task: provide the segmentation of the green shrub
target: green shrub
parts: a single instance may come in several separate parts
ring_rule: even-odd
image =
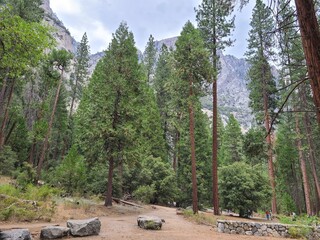
[[[4,146],[2,150],[1,149],[0,160],[0,174],[2,175],[11,176],[13,172],[15,169],[15,164],[17,161],[17,154],[13,151],[12,150],[10,146]]]
[[[49,198],[59,192],[55,189],[51,188],[47,186],[37,187],[30,184],[25,187],[24,189],[20,189],[14,186],[6,184],[8,185],[0,185],[0,221],[12,220],[19,221],[46,220],[50,220],[55,210],[55,202]]]
[[[135,191],[134,191],[133,195],[135,199],[139,200],[145,203],[149,203],[153,200],[155,192],[155,190],[153,186],[141,186]]]
[[[300,227],[296,226],[298,227],[290,227],[288,231],[288,232],[292,238],[307,238],[307,236],[311,233],[312,229],[308,227]]]
[[[50,183],[56,186],[62,187],[66,192],[70,194],[77,193],[83,193],[87,178],[85,162],[83,156],[79,155],[75,146],[73,146],[69,151],[67,155],[60,165],[54,170],[49,178]]]

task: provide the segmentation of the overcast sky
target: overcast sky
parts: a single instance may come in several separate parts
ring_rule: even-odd
[[[51,7],[59,18],[70,31],[74,38],[79,42],[85,31],[87,33],[91,49],[91,53],[95,53],[107,49],[109,43],[113,34],[118,27],[121,21],[126,21],[135,38],[136,46],[143,51],[148,40],[150,34],[152,34],[156,40],[159,40],[179,35],[185,23],[189,20],[196,24],[194,8],[200,4],[202,0],[89,0],[50,0]],[[236,12],[236,28],[233,33],[233,37],[236,41],[233,47],[226,49],[226,54],[231,54],[237,57],[243,57],[247,44],[246,42],[251,14],[251,6],[247,6],[241,13]]]

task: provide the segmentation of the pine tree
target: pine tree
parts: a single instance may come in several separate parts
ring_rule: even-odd
[[[206,47],[209,49],[212,66],[212,74],[210,77],[212,84],[213,111],[212,132],[213,143],[212,150],[212,160],[213,182],[213,200],[214,214],[219,215],[218,177],[218,144],[217,121],[218,112],[217,107],[218,106],[217,99],[217,79],[219,67],[219,62],[218,51],[223,50],[226,46],[230,46],[233,42],[229,39],[225,39],[230,35],[231,30],[234,28],[234,18],[229,18],[233,10],[233,2],[230,0],[225,1],[219,0],[203,0],[201,5],[196,9],[198,25],[206,44]]]
[[[79,101],[81,98],[82,93],[82,89],[87,80],[88,80],[89,72],[90,49],[88,41],[87,35],[85,32],[84,34],[79,45],[78,46],[75,58],[75,69],[73,81],[70,81],[71,91],[71,103],[69,112],[69,116],[70,118],[74,111],[74,103]]]
[[[151,34],[149,37],[149,39],[146,48],[144,52],[144,57],[143,61],[147,72],[147,80],[148,84],[151,84],[152,82],[156,60],[156,52],[157,52],[154,40],[154,38]]]
[[[231,114],[229,117],[229,119],[225,128],[223,139],[221,153],[222,151],[222,158],[221,162],[225,165],[229,165],[235,162],[239,162],[243,160],[243,138],[240,125],[236,118]]]
[[[249,39],[248,50],[246,53],[247,59],[251,66],[248,73],[249,81],[248,85],[250,92],[249,96],[250,100],[250,106],[255,115],[256,119],[259,123],[264,123],[265,129],[268,134],[266,139],[268,147],[268,164],[270,183],[273,191],[272,206],[272,212],[277,213],[274,170],[273,163],[273,156],[270,123],[270,116],[275,108],[275,82],[271,72],[271,67],[268,61],[273,55],[273,51],[274,41],[270,33],[272,31],[274,24],[270,10],[261,0],[257,0],[253,12],[251,23],[251,29],[249,33]]]
[[[143,115],[141,105],[145,81],[143,79],[142,72],[138,60],[137,50],[134,44],[134,38],[132,32],[129,31],[126,23],[121,23],[119,27],[114,34],[108,49],[105,53],[105,57],[99,62],[94,72],[90,82],[81,102],[77,113],[76,128],[77,144],[86,158],[88,166],[94,166],[95,161],[100,160],[108,165],[108,173],[105,202],[106,206],[112,206],[113,182],[114,169],[123,161],[130,162],[136,161],[139,157],[140,144],[143,144],[139,136],[142,120],[139,116]]]
[[[193,213],[198,213],[198,194],[197,189],[196,166],[195,137],[194,131],[195,127],[194,114],[194,103],[202,93],[202,85],[209,75],[210,71],[208,53],[204,48],[204,44],[199,32],[194,27],[189,20],[185,25],[176,43],[175,59],[177,63],[177,70],[181,79],[185,84],[185,88],[188,92],[187,99],[188,99],[189,123],[190,145],[191,153],[192,175],[192,185]]]

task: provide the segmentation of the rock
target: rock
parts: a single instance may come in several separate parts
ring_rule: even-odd
[[[66,227],[54,226],[49,226],[42,229],[41,228],[40,238],[43,239],[55,239],[64,237],[69,235],[70,229]]]
[[[145,229],[156,230],[160,230],[162,226],[162,219],[158,217],[154,216],[138,216],[137,221],[139,227]]]
[[[225,230],[225,224],[221,223],[218,223],[218,232],[219,232],[223,233]]]
[[[72,236],[85,236],[98,235],[100,231],[101,227],[101,223],[99,219],[97,218],[91,218],[93,219],[77,220],[68,220],[67,223],[67,227],[71,228],[70,229],[70,232]]]
[[[32,240],[31,234],[30,233],[28,229],[13,229],[11,230],[0,232],[0,239],[3,240]]]

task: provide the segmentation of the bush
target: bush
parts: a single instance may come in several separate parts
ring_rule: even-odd
[[[148,204],[149,203],[153,200],[155,192],[155,190],[153,186],[140,186],[133,194],[134,198]]]
[[[1,149],[0,160],[0,174],[2,175],[11,176],[13,172],[15,169],[15,164],[17,161],[17,154],[13,151],[12,150],[10,146],[4,146],[2,150]]]
[[[86,182],[86,168],[84,158],[78,154],[76,147],[72,147],[69,151],[67,155],[60,165],[54,170],[49,178],[49,180],[52,185],[62,187],[66,192],[70,194],[77,193],[83,193]]]
[[[288,231],[288,232],[292,238],[307,238],[310,234],[312,231],[312,229],[307,227],[290,227]]]
[[[175,174],[173,170],[168,163],[162,161],[161,158],[149,157],[143,161],[142,166],[142,170],[137,177],[138,177],[139,181],[137,181],[137,188],[135,192],[136,193],[150,197],[153,191],[153,195],[149,202],[154,203],[167,204],[168,202],[172,202],[176,200],[178,190],[177,185]],[[142,193],[145,192],[145,194]]]
[[[16,173],[16,180],[19,186],[20,187],[24,188],[25,187],[29,184],[31,184],[35,182],[36,176],[36,170],[28,163],[24,162],[22,166]]]
[[[36,187],[32,185],[27,185],[27,187],[22,191],[15,187],[10,185],[0,185],[0,221],[12,220],[19,221],[45,220],[49,221],[55,210],[55,202],[51,201],[50,197],[57,193],[57,190],[49,187],[48,186]]]
[[[243,162],[236,162],[228,166],[221,168],[220,173],[219,186],[221,203],[221,207],[239,212],[240,217],[247,217],[251,211],[255,211],[266,202],[270,201],[271,193],[270,188],[267,177],[261,174],[258,170]]]

